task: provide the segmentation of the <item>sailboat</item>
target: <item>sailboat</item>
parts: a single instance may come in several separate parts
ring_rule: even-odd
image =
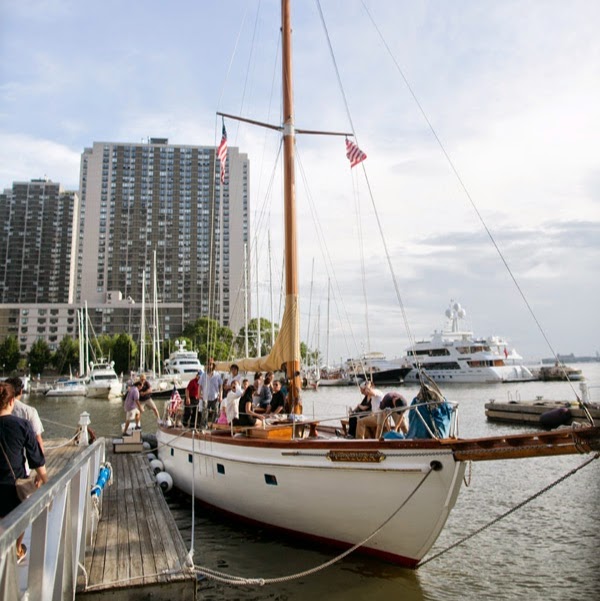
[[[283,125],[277,127],[284,137],[285,307],[280,331],[268,357],[234,360],[241,371],[275,371],[285,364],[292,410],[285,423],[226,430],[189,430],[160,426],[157,432],[158,453],[175,486],[225,514],[339,547],[350,548],[404,566],[416,568],[438,538],[458,497],[467,462],[523,458],[588,452],[600,448],[600,429],[592,426],[467,440],[456,437],[456,407],[446,402],[435,384],[423,377],[416,404],[411,406],[412,419],[423,422],[430,435],[426,438],[352,440],[337,436],[335,430],[315,420],[303,420],[300,393],[300,345],[297,229],[295,212],[294,151],[296,133],[292,97],[292,60],[290,0],[282,0]],[[444,410],[450,422],[440,429],[428,417]],[[221,364],[216,369],[226,370],[229,364]]]

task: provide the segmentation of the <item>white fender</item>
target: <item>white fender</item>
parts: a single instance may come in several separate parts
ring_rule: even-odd
[[[156,476],[156,480],[160,487],[163,492],[168,492],[173,486],[173,482],[172,478],[169,473],[164,471],[160,471]]]
[[[155,474],[157,474],[163,471],[164,471],[164,466],[162,462],[158,459],[155,459],[150,462],[150,466]]]
[[[144,441],[142,445],[144,450],[149,450],[151,447],[150,443],[148,441]]]
[[[154,453],[148,453],[147,456],[147,458],[150,463],[158,458],[156,456]]]

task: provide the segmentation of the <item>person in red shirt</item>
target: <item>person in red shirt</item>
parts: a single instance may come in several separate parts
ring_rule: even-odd
[[[198,372],[195,377],[187,384],[185,396],[185,403],[183,419],[183,427],[196,427],[198,417],[198,409],[203,409],[200,405],[201,401],[201,396],[200,378],[201,372]]]

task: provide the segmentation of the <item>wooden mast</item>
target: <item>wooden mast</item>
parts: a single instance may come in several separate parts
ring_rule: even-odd
[[[291,27],[290,0],[282,0],[281,5],[282,31],[282,91],[283,97],[284,195],[285,263],[286,304],[290,302],[297,303],[298,295],[298,265],[297,242],[295,188],[295,141],[293,99]],[[287,375],[290,383],[289,392],[293,412],[302,412],[299,404],[300,380],[300,357],[296,357],[286,363]],[[300,341],[293,339],[299,335],[299,327],[294,327],[290,344],[295,348],[300,348]]]

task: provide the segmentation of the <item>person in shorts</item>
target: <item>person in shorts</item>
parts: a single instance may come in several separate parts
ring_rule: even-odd
[[[160,416],[157,408],[152,399],[152,388],[149,382],[146,378],[145,374],[141,374],[140,377],[141,386],[140,391],[140,397],[141,411],[143,412],[146,408],[150,408],[154,413],[158,422],[160,422]]]
[[[124,408],[126,415],[126,419],[123,434],[124,437],[129,435],[128,431],[130,423],[133,421],[135,422],[135,429],[141,429],[140,423],[141,413],[140,395],[141,381],[137,381],[128,390],[124,403]]]

